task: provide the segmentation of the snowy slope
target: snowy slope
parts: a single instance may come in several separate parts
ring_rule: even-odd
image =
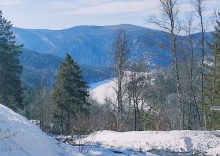
[[[92,90],[102,85],[110,82],[111,81],[113,80],[111,79],[107,79],[102,81],[94,83],[93,83],[89,85],[89,89]]]
[[[143,156],[180,155],[198,154],[203,155],[220,155],[220,131],[135,131],[129,132],[99,131],[88,136],[83,140],[79,141],[82,143],[92,142],[86,146],[80,148],[85,148],[84,153],[79,153],[79,147],[61,143],[59,146],[54,139],[44,134],[39,128],[24,117],[14,112],[8,108],[0,104],[0,155],[3,156],[75,156],[114,156]]]
[[[116,79],[110,79],[112,80],[107,80],[94,84],[91,85],[90,96],[91,97],[96,100],[101,104],[103,104],[107,101],[105,100],[111,100],[109,101],[115,102],[116,98],[117,97],[114,89],[115,88],[117,87],[115,80]]]
[[[213,132],[207,131],[141,131],[125,132],[103,131],[99,131],[98,133],[92,134],[85,139],[88,140],[93,140],[93,142],[103,146],[105,148],[115,148],[125,153],[132,150],[135,151],[142,151],[142,155],[150,155],[154,154],[159,155],[166,155],[171,154],[175,155],[182,154],[197,154],[216,155],[220,154],[220,131],[211,131]]]
[[[102,149],[98,149],[98,146],[94,146],[96,147],[90,151],[89,155],[93,155],[92,153],[98,153],[94,155],[116,155],[118,154],[112,153],[108,149],[115,149],[121,151],[121,155],[170,155],[174,156],[179,155],[188,155],[192,154],[209,155],[220,155],[220,131],[148,131],[126,132],[100,131],[99,132],[92,134],[85,139],[84,142],[91,141],[96,145],[101,145]],[[106,99],[112,101],[116,100],[116,94],[114,88],[118,88],[116,86],[115,78],[110,81],[104,81],[99,84],[93,86],[95,86],[90,92],[91,97],[97,100],[100,104],[104,104],[106,101]],[[135,154],[131,154],[132,152],[136,151]],[[141,150],[143,152],[137,152]]]
[[[3,156],[37,156],[67,156],[67,152],[58,146],[57,142],[52,138],[44,134],[39,128],[24,117],[14,112],[8,108],[2,105],[0,105],[0,155]]]
[[[105,104],[107,101],[113,103],[117,103],[117,97],[116,93],[117,89],[117,78],[111,78],[113,79],[109,79],[96,83],[90,85],[90,97],[94,99],[100,103],[101,104]],[[124,86],[131,81],[131,77],[132,73],[130,71],[126,71],[125,73],[125,77],[122,80],[122,85]],[[145,73],[139,72],[141,73],[136,72],[138,73],[135,73],[136,78],[143,76],[148,77],[146,76],[152,74],[150,73]],[[149,84],[153,84],[154,79],[149,80],[144,80]],[[124,97],[123,97],[125,100],[128,99],[129,94],[124,94]]]

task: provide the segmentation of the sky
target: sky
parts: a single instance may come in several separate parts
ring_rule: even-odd
[[[49,29],[56,30],[69,28],[74,26],[85,25],[93,25],[104,26],[108,25],[129,24],[153,28],[147,21],[148,18],[153,15],[159,15],[161,14],[159,5],[158,0],[0,0],[0,8],[3,13],[3,17],[4,17],[12,22],[13,26],[22,28],[37,29]],[[220,0],[205,0],[204,15],[209,21],[213,15],[214,9],[220,12]],[[189,12],[193,10],[192,7],[192,1],[196,0],[178,0],[178,3],[182,19]]]

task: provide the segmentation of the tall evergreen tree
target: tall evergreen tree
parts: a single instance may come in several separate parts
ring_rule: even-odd
[[[22,107],[22,90],[20,78],[20,75],[22,71],[22,67],[20,64],[19,56],[21,53],[20,48],[23,46],[19,46],[15,45],[15,36],[14,36],[12,31],[11,30],[12,25],[11,22],[6,19],[2,16],[2,11],[0,11],[0,102],[4,104],[13,109],[15,109],[19,106],[21,109]]]
[[[86,101],[86,97],[88,96],[88,92],[87,91],[88,87],[83,79],[82,70],[81,72],[80,68],[77,63],[73,60],[69,54],[66,54],[66,58],[64,62],[61,62],[60,70],[59,71],[57,76],[55,88],[53,89],[52,98],[53,101],[57,109],[55,114],[60,120],[61,133],[70,133],[71,127],[72,127],[71,122],[71,118],[75,115],[81,113],[87,113],[88,107],[87,109],[88,104]]]

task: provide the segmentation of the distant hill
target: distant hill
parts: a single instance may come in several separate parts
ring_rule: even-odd
[[[29,85],[33,87],[45,87],[49,88],[53,87],[55,80],[57,71],[59,70],[60,62],[64,59],[60,57],[59,57],[49,54],[38,53],[27,49],[22,49],[23,52],[21,56],[20,55],[20,60],[23,67],[22,80]],[[88,83],[92,83],[97,82],[103,80],[112,76],[112,69],[108,67],[96,67],[85,65],[80,64],[85,80]],[[108,71],[110,72],[105,72]]]
[[[165,36],[170,35],[165,32],[132,25],[117,25],[113,26],[78,26],[67,29],[61,30],[31,29],[12,28],[12,29],[16,38],[16,44],[24,44],[24,51],[21,57],[21,61],[24,68],[22,77],[25,82],[34,86],[53,86],[56,72],[59,68],[59,64],[65,56],[66,53],[69,53],[75,61],[79,63],[82,69],[85,79],[88,83],[92,83],[113,77],[111,66],[111,58],[110,53],[114,39],[118,30],[123,29],[128,33],[129,41],[129,47],[131,51],[130,59],[133,60],[142,59],[149,63],[151,67],[152,65],[166,66],[170,64],[172,54],[165,49],[161,49],[154,44],[156,43],[160,43],[168,45],[170,44]],[[200,40],[201,34],[195,34],[194,37],[198,41]],[[210,42],[211,38],[211,33],[206,33],[206,37]],[[184,40],[186,36],[178,36],[178,40]],[[195,54],[195,56],[199,57],[200,53]]]
[[[109,54],[112,48],[112,44],[118,30],[123,28],[128,33],[129,39],[129,47],[131,50],[131,59],[145,58],[145,60],[150,60],[157,64],[168,64],[167,60],[162,58],[168,57],[165,50],[159,49],[158,47],[152,46],[147,45],[146,43],[154,43],[159,40],[161,42],[165,43],[168,41],[162,37],[166,33],[164,32],[137,26],[131,25],[118,25],[114,26],[78,26],[67,29],[61,30],[30,29],[13,28],[14,35],[16,36],[16,42],[19,44],[24,44],[24,48],[32,50],[37,52],[50,54],[64,58],[67,52],[77,61],[81,64],[96,66],[109,66],[111,58]],[[152,53],[155,55],[155,53],[159,53],[160,57],[150,58],[153,56]]]

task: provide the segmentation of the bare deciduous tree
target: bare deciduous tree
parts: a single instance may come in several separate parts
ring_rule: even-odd
[[[203,17],[204,5],[204,0],[196,0],[196,2],[194,4],[195,9],[198,15],[200,23],[200,25],[201,31],[200,29],[201,37],[201,43],[200,41],[201,45],[201,99],[202,113],[203,117],[202,119],[204,127],[206,128],[207,126],[206,116],[204,112],[204,103],[205,105],[204,96],[204,67],[205,51],[205,34],[204,21]]]
[[[179,24],[178,23],[178,12],[179,12],[177,4],[177,0],[159,0],[163,17],[163,20],[157,20],[159,19],[155,17],[150,20],[151,23],[155,24],[160,28],[168,32],[170,34],[167,37],[170,43],[170,46],[168,45],[166,45],[166,49],[167,47],[168,46],[169,50],[172,54],[172,59],[174,66],[174,70],[176,82],[176,84],[177,99],[179,110],[178,108],[179,116],[179,129],[183,129],[184,127],[184,122],[183,105],[181,100],[180,81],[178,65],[178,59],[177,55],[178,51],[177,44],[177,36],[179,33],[181,29]]]
[[[51,94],[50,91],[44,88],[45,89],[36,89],[34,90],[26,97],[25,102],[28,103],[28,104],[25,111],[26,115],[28,118],[38,120],[40,121],[40,127],[43,131],[47,131],[51,130],[52,127],[49,126],[52,124],[53,114],[53,106],[51,102],[50,95]]]
[[[129,51],[128,44],[128,39],[127,34],[124,30],[120,29],[117,34],[115,40],[113,44],[113,52],[112,50],[114,69],[115,69],[116,77],[117,88],[115,88],[115,89],[117,96],[117,107],[118,111],[117,113],[118,117],[118,121],[117,124],[118,130],[123,131],[123,106],[124,102],[125,88],[123,80],[124,76],[124,71],[126,67],[126,64],[128,60],[130,49]]]
[[[184,60],[183,58],[185,68],[184,73],[185,73],[184,80],[185,80],[184,84],[185,88],[185,93],[187,93],[186,97],[185,99],[187,104],[185,107],[185,113],[187,122],[186,124],[188,129],[198,128],[198,127],[200,123],[200,114],[197,100],[198,100],[197,92],[196,87],[196,83],[199,83],[196,81],[196,76],[197,60],[195,56],[196,42],[193,36],[193,33],[194,35],[196,29],[193,25],[193,15],[192,13],[187,15],[187,19],[186,23],[183,27],[183,32],[184,30],[186,36],[184,40],[182,41],[181,46],[181,50],[184,55]],[[194,123],[199,123],[197,124]]]
[[[133,62],[131,65],[131,70],[129,75],[129,79],[130,78],[128,83],[127,86],[128,95],[130,99],[130,103],[133,103],[134,117],[134,130],[141,130],[140,123],[141,116],[140,109],[143,109],[145,101],[144,98],[145,98],[146,86],[151,83],[150,80],[147,83],[146,63],[141,61],[137,61],[139,62]]]

